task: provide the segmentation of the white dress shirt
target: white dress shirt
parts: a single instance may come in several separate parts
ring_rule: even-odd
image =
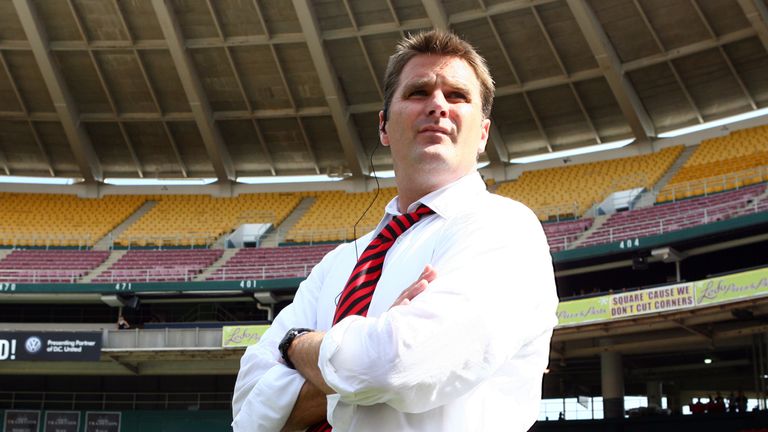
[[[557,299],[550,253],[544,232],[536,216],[525,205],[487,192],[479,174],[473,173],[412,203],[409,212],[424,204],[435,210],[400,236],[386,255],[383,272],[373,296],[367,317],[349,316],[331,328],[336,301],[357,261],[354,243],[342,245],[324,257],[298,289],[293,303],[282,311],[257,345],[248,348],[242,359],[233,400],[234,431],[279,431],[289,416],[304,380],[298,373],[282,364],[276,345],[290,327],[309,327],[327,332],[321,346],[318,365],[327,384],[338,393],[328,396],[328,418],[335,432],[354,431],[472,431],[526,431],[538,416],[543,372],[547,365],[551,334],[556,322]],[[427,263],[436,268],[437,278],[409,304],[390,308],[400,293],[417,279]],[[361,254],[369,242],[398,212],[397,197],[386,206],[386,214],[376,230],[357,240],[357,254]]]

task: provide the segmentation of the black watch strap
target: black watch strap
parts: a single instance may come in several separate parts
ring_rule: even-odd
[[[305,328],[290,328],[278,346],[278,349],[286,365],[291,369],[295,369],[294,365],[291,361],[288,355],[288,350],[295,338],[303,334],[314,331],[313,329]]]

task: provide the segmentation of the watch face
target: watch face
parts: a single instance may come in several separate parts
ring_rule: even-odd
[[[291,344],[296,337],[302,334],[313,331],[312,329],[304,328],[291,328],[286,334],[278,346],[278,350],[280,353],[287,366],[291,368],[295,368],[294,367],[288,356],[288,350]]]

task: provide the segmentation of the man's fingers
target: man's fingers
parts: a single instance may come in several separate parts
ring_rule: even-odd
[[[427,288],[428,284],[434,280],[437,275],[435,270],[431,265],[427,264],[418,279],[401,293],[392,305],[392,307],[400,305],[405,305],[409,304],[411,300],[423,292]]]

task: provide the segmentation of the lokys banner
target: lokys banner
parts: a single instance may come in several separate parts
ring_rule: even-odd
[[[242,347],[246,347],[257,343],[270,326],[268,325],[252,325],[248,326],[223,326],[222,331],[222,347],[227,348]]]
[[[98,361],[100,357],[102,336],[100,332],[5,332],[0,332],[0,361]]]

